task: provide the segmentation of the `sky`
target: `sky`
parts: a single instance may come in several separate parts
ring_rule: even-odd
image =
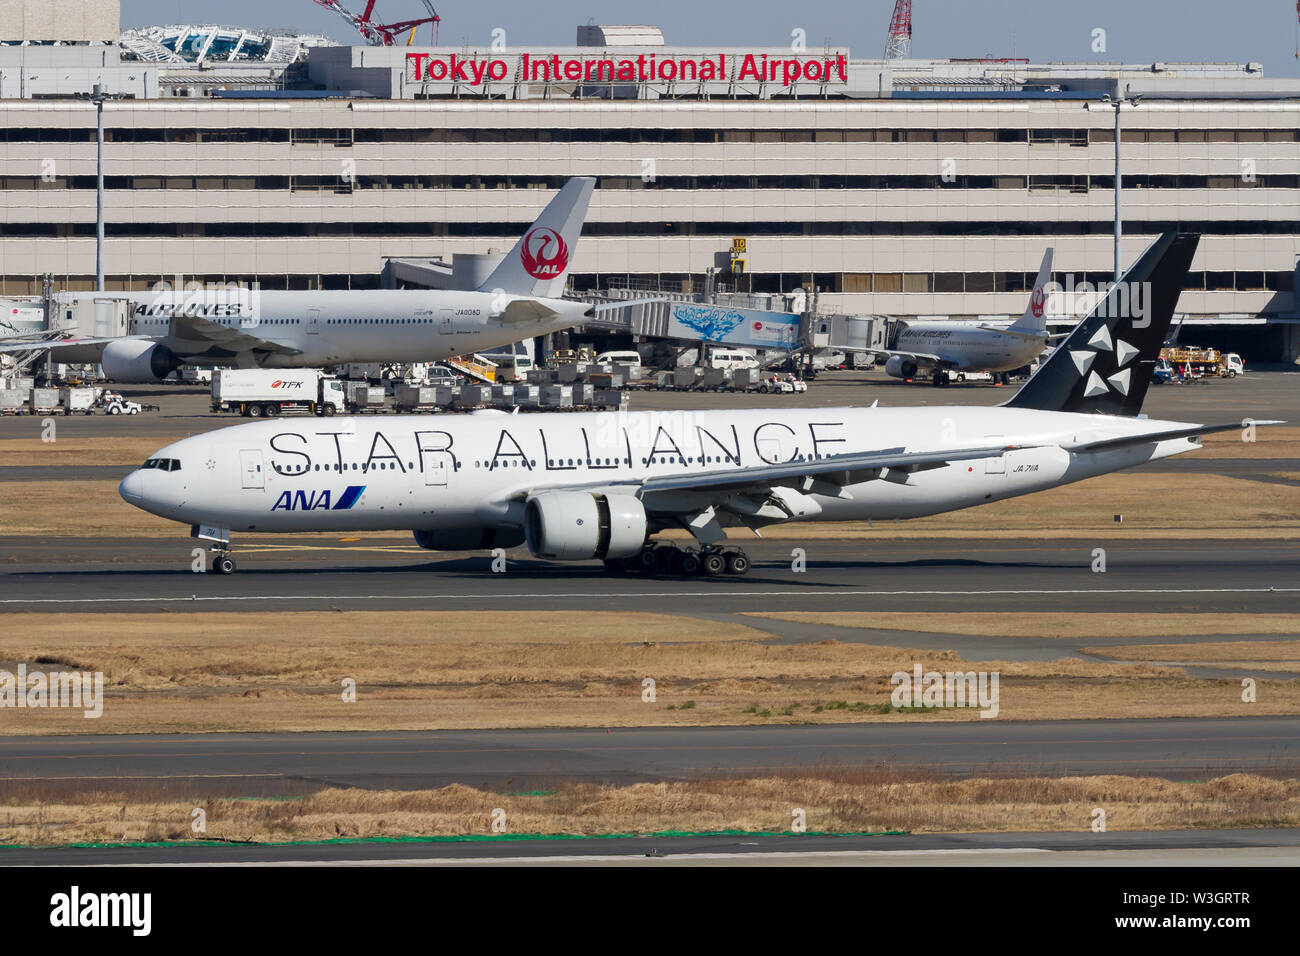
[[[1296,0],[918,0],[914,0],[912,54],[921,57],[1024,57],[1036,61],[1094,61],[1140,63],[1159,61],[1261,62],[1267,76],[1299,76]],[[854,57],[882,56],[893,0],[743,0],[710,0],[705,4],[666,0],[650,5],[641,0],[506,0],[489,4],[454,4],[446,0],[433,0],[440,15],[442,45],[489,44],[494,28],[504,28],[509,46],[573,46],[578,23],[651,24],[661,27],[669,46],[786,46],[795,28],[804,30],[810,50],[830,43],[848,46]],[[322,33],[344,43],[359,42],[359,37],[338,15],[309,0],[122,0],[122,28],[176,22],[291,28],[300,32]],[[377,0],[376,18],[392,23],[425,15],[421,0]],[[1104,30],[1105,52],[1093,52],[1095,30]],[[360,12],[367,0],[343,0],[344,7]],[[430,43],[423,30],[416,43]]]

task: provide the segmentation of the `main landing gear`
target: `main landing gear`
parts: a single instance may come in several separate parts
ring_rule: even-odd
[[[647,544],[640,553],[630,558],[605,560],[605,565],[608,570],[615,573],[635,572],[652,575],[697,576],[711,576],[724,574],[743,575],[750,569],[751,563],[746,554],[738,548],[705,547],[697,549],[668,544]]]

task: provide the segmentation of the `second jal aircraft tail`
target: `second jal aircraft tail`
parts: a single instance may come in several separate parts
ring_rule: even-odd
[[[1049,246],[1045,252],[1028,304],[1022,316],[1010,328],[1011,332],[1042,333],[1046,332],[1046,319],[1048,299],[1047,287],[1051,280],[1054,248]]]

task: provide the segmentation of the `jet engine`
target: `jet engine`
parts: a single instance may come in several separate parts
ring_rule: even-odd
[[[416,545],[427,550],[450,551],[467,551],[517,547],[525,541],[522,529],[505,528],[501,529],[477,527],[458,529],[418,529],[413,532]]]
[[[647,518],[641,500],[627,495],[608,495],[584,492],[554,491],[529,497],[525,504],[525,530],[528,546],[533,556],[558,560],[612,559],[632,557],[641,551],[647,536]]]
[[[183,363],[169,348],[146,339],[124,339],[107,344],[103,350],[100,360],[106,379],[119,383],[150,383],[160,381]]]
[[[888,358],[885,364],[885,373],[893,377],[906,379],[915,378],[917,371],[917,366],[915,362],[907,359],[903,356],[894,355]]]

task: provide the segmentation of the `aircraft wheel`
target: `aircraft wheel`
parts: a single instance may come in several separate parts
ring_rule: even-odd
[[[234,573],[236,569],[236,564],[230,556],[226,555],[221,555],[213,561],[212,568],[217,574],[226,575]]]
[[[735,575],[743,575],[750,569],[750,562],[746,554],[740,551],[735,551],[727,554],[726,559],[726,567],[727,573]]]
[[[726,572],[727,568],[727,558],[722,552],[712,551],[702,555],[701,560],[703,571],[709,575],[718,575]]]
[[[683,554],[676,546],[661,546],[656,551],[656,569],[670,574],[674,574],[680,571]]]
[[[688,551],[683,553],[678,563],[680,574],[687,576],[694,576],[702,572],[702,562],[699,555],[694,552]]]
[[[634,560],[638,569],[645,573],[650,573],[654,571],[658,563],[656,552],[657,549],[653,546],[647,546],[640,552]]]

